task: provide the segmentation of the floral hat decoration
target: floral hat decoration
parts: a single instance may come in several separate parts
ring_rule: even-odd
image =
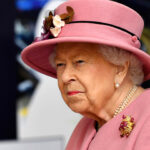
[[[55,37],[59,37],[58,36],[61,31],[61,28],[67,24],[71,22],[72,22],[73,14],[74,16],[74,11],[72,7],[68,6],[67,5],[66,9],[68,13],[64,13],[60,15],[53,15],[53,14],[50,10],[49,15],[49,16],[45,18],[45,20],[43,22],[43,28],[44,32],[42,34],[41,32],[41,37],[39,37],[35,38],[34,42],[37,42],[43,40],[50,39]]]

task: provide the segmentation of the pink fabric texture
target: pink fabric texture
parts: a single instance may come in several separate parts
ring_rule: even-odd
[[[94,126],[95,122],[95,121],[91,119],[84,117],[79,123],[75,129],[66,148],[66,150],[150,150],[150,98],[150,89],[147,89],[125,109],[119,114],[115,117],[113,118],[101,127],[97,133]],[[132,131],[128,138],[125,137],[121,138],[120,135],[119,126],[122,120],[122,115],[129,115],[135,118],[135,126]]]
[[[67,12],[65,7],[70,6],[74,9],[74,16],[72,21],[92,21],[101,22],[114,25],[125,29],[135,34],[135,37],[126,32],[116,28],[106,25],[90,23],[75,23],[67,24],[62,28],[61,32],[58,37],[37,42],[33,43],[24,49],[21,55],[24,62],[31,67],[36,70],[42,73],[52,77],[57,78],[56,70],[51,66],[49,59],[54,50],[55,45],[62,42],[88,42],[108,45],[117,47],[122,48],[135,54],[140,60],[143,64],[143,68],[145,76],[144,80],[148,80],[150,77],[150,56],[141,50],[140,49],[140,43],[137,37],[141,38],[140,37],[143,29],[144,24],[143,20],[139,14],[130,8],[119,3],[108,0],[70,0],[60,5],[55,11],[55,15],[59,15]]]

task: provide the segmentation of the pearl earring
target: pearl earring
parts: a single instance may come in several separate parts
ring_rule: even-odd
[[[116,83],[115,84],[115,88],[119,88],[120,84],[118,82]]]

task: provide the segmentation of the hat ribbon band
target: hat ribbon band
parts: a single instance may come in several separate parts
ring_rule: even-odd
[[[92,23],[96,24],[105,25],[116,28],[125,32],[133,36],[136,36],[139,41],[140,41],[139,37],[137,36],[133,33],[125,29],[115,25],[107,23],[94,21],[71,21],[73,22],[69,22],[68,24],[77,23]]]

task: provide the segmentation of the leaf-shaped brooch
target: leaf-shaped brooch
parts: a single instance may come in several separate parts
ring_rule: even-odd
[[[123,119],[120,125],[119,130],[121,132],[120,136],[123,137],[125,136],[128,137],[132,131],[135,125],[134,118],[130,116],[127,116],[123,115],[122,117]]]
[[[72,21],[74,15],[74,11],[72,7],[68,6],[66,7],[67,13],[64,13],[60,15],[53,15],[53,14],[50,10],[49,15],[49,16],[45,18],[45,20],[43,22],[43,27],[44,33],[41,33],[41,37],[36,38],[35,40],[36,41],[34,42],[43,40],[56,37],[60,34],[61,30],[61,28]]]

